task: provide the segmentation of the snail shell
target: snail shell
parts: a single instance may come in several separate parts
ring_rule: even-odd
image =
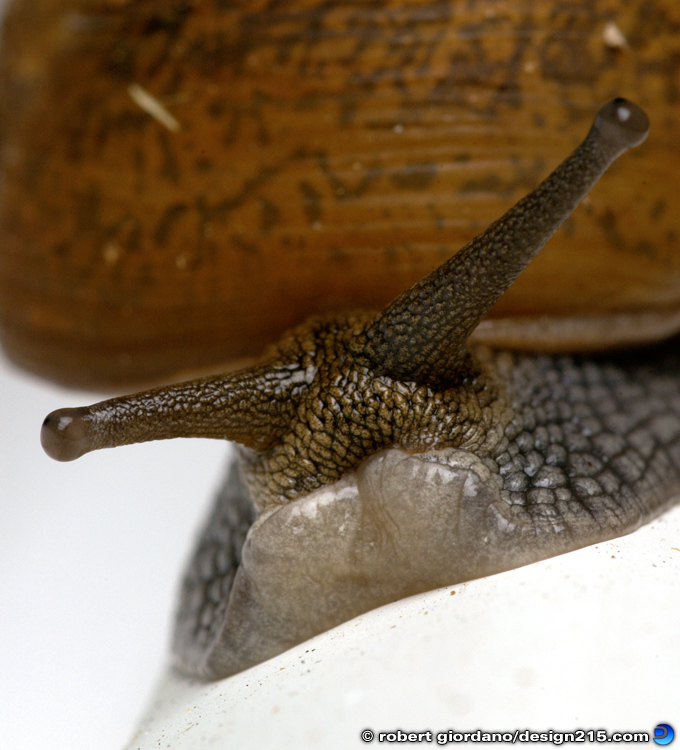
[[[178,372],[257,355],[284,331],[314,313],[380,307],[429,272],[511,206],[577,143],[598,104],[622,93],[644,106],[656,128],[645,149],[630,155],[643,182],[610,175],[498,305],[493,314],[509,317],[658,314],[641,334],[628,328],[620,337],[666,333],[677,321],[680,267],[675,247],[680,228],[673,183],[680,167],[680,110],[673,62],[680,52],[680,12],[675,3],[597,0],[557,5],[551,2],[379,2],[364,6],[313,0],[279,3],[62,2],[14,2],[5,27],[2,85],[3,181],[0,220],[0,325],[5,351],[23,366],[61,382],[97,388],[167,379]],[[572,347],[586,338],[587,326],[557,335]],[[506,343],[518,334],[502,332]]]

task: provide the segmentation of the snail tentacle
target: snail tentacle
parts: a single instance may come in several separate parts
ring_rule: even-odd
[[[265,365],[230,374],[199,379],[180,384],[152,389],[138,394],[106,400],[87,407],[59,409],[49,414],[44,420],[41,431],[41,444],[50,457],[60,461],[71,461],[93,450],[156,440],[180,437],[202,437],[233,440],[256,450],[263,450],[274,442],[290,421],[293,402],[289,396],[297,384],[287,370]]]
[[[398,297],[381,312],[365,333],[366,340],[358,343],[377,372],[403,380],[439,385],[454,382],[464,359],[468,337],[490,309],[530,262],[617,157],[644,140],[650,128],[646,114],[635,104],[620,98],[611,101],[600,110],[584,142],[535,189],[440,267]]]

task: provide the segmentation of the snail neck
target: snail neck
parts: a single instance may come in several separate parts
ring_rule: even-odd
[[[288,368],[299,383],[313,369],[314,377],[299,393],[291,395],[294,415],[289,427],[276,443],[264,451],[242,450],[243,479],[258,510],[287,502],[333,482],[354,469],[367,457],[384,448],[397,446],[411,453],[442,448],[467,448],[483,455],[493,452],[510,418],[510,410],[503,386],[494,374],[493,361],[485,348],[469,352],[453,378],[454,384],[439,388],[426,384],[394,378],[376,371],[354,352],[357,339],[361,339],[373,319],[370,313],[353,314],[313,319],[291,331],[278,347],[272,362]]]

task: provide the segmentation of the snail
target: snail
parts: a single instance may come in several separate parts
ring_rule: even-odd
[[[192,433],[234,439],[243,444],[184,581],[174,648],[181,669],[209,679],[232,674],[365,610],[415,592],[513,567],[626,532],[669,506],[678,482],[677,340],[641,355],[554,356],[556,352],[583,351],[661,339],[678,329],[677,213],[669,209],[661,178],[677,173],[672,65],[674,8],[632,2],[615,12],[605,3],[585,2],[572,9],[456,3],[378,3],[370,12],[322,3],[248,4],[237,12],[221,3],[98,3],[87,6],[45,2],[30,44],[24,38],[30,6],[14,4],[6,26],[2,84],[17,104],[1,121],[5,175],[1,198],[0,318],[4,348],[18,363],[62,382],[110,387],[172,379],[180,369],[213,369],[227,359],[249,358],[282,334],[260,361],[232,372],[48,416],[42,442],[53,457],[67,459],[106,445]],[[534,276],[535,263],[505,290],[616,155],[645,138],[647,118],[637,106],[619,99],[603,107],[585,143],[537,189],[449,261],[457,240],[490,221],[488,203],[508,201],[548,171],[535,132],[553,149],[568,142],[597,97],[623,85],[648,109],[658,137],[630,155],[648,181],[643,192],[635,179],[602,181],[603,204],[592,201],[545,250],[570,248],[554,269]],[[459,188],[436,191],[448,173],[442,163],[462,171]],[[614,18],[629,34],[616,44],[603,34]],[[518,257],[493,258],[497,241],[517,249]],[[476,129],[466,147],[451,148],[451,136]],[[515,127],[495,130],[495,118],[510,111]],[[497,321],[479,321],[502,294]],[[546,355],[513,354],[507,348],[554,352]],[[559,105],[545,115],[538,105],[543,98]],[[546,280],[557,278],[566,293],[558,296]],[[464,221],[450,219],[451,203],[460,208]]]
[[[245,669],[373,607],[429,589],[495,573],[625,533],[667,508],[680,484],[680,381],[671,375],[680,363],[671,353],[660,371],[567,359],[519,357],[468,346],[469,334],[617,156],[646,139],[649,121],[641,109],[622,98],[602,107],[585,141],[544,182],[453,257],[376,314],[359,312],[315,317],[289,332],[252,367],[47,415],[40,434],[44,449],[55,459],[69,462],[92,450],[154,439],[198,436],[238,441],[241,450],[184,582],[175,640],[177,662],[187,671],[208,678],[223,677]]]

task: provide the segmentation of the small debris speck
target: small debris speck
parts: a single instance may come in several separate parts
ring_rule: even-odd
[[[128,93],[133,100],[139,107],[173,133],[181,130],[181,125],[171,113],[154,97],[137,83],[133,83],[128,86]]]
[[[613,22],[608,22],[603,31],[603,40],[606,46],[612,49],[623,49],[629,46],[626,38],[618,26]]]

